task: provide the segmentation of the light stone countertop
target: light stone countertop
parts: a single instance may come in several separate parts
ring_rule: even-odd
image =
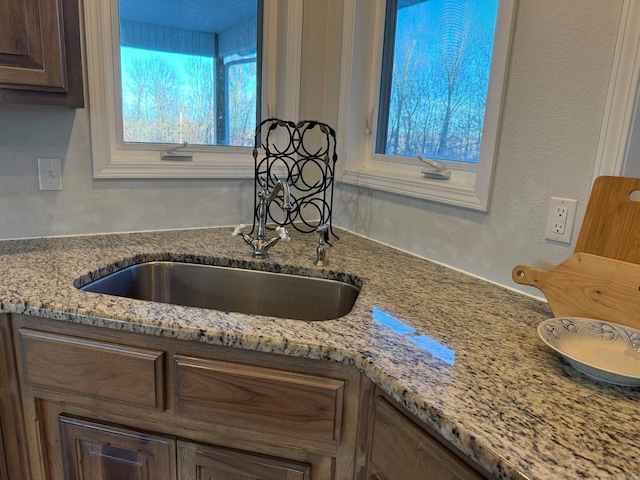
[[[640,479],[640,388],[616,387],[586,377],[564,362],[538,338],[537,324],[552,315],[546,303],[338,229],[339,238],[328,251],[329,268],[313,266],[316,236],[292,234],[293,242],[276,244],[266,261],[252,260],[249,247],[231,235],[231,227],[195,230],[10,241],[0,241],[0,311],[20,313],[90,325],[274,353],[340,362],[354,366],[496,478],[563,479]],[[252,268],[362,281],[362,290],[351,313],[335,321],[304,322],[154,303],[83,292],[75,288],[74,281],[86,282],[100,270],[100,274],[145,260],[177,260]],[[412,337],[425,335],[454,351],[453,366],[412,343]],[[400,335],[372,319],[374,307],[416,329],[416,334]]]

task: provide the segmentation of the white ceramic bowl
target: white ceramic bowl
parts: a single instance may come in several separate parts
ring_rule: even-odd
[[[640,386],[640,330],[605,321],[586,318],[572,317],[557,317],[542,322],[538,328],[539,335],[546,344],[560,354],[575,368],[585,374],[602,381],[625,386]]]

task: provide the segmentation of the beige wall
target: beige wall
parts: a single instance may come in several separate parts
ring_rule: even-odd
[[[490,211],[485,213],[354,187],[338,187],[334,208],[335,223],[366,236],[513,287],[509,272],[516,263],[526,263],[539,267],[557,264],[572,253],[573,247],[554,244],[543,239],[550,195],[578,199],[578,226],[586,206],[603,111],[622,0],[520,0],[500,144]],[[87,109],[73,110],[30,106],[0,106],[0,238],[9,238],[234,224],[250,220],[253,190],[250,182],[205,180],[95,181],[91,175],[90,145]],[[305,0],[304,47],[301,116],[337,124],[341,0]],[[38,156],[63,156],[64,191],[60,192],[39,192],[35,165]]]

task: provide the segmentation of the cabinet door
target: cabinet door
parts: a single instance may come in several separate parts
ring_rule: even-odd
[[[64,75],[64,42],[62,26],[59,22],[63,19],[56,14],[56,0],[0,0],[0,10],[4,13],[0,18],[0,82],[7,84],[16,84],[25,89],[36,89],[47,88],[64,90],[66,86],[66,75]]]
[[[371,452],[368,480],[463,480],[478,479],[483,478],[459,459],[443,445],[415,424],[385,400],[377,396],[375,401]]]
[[[174,480],[176,476],[176,457],[175,440],[90,422],[60,415],[59,419],[61,447],[63,457],[64,479],[69,480]]]
[[[73,107],[83,107],[82,73],[79,26],[78,0],[0,0],[0,103],[32,103],[55,104]]]
[[[11,340],[11,335],[8,316],[0,313],[0,458],[0,480],[5,480],[29,478],[24,437],[24,423],[22,411],[20,407],[20,399],[14,350]]]
[[[178,462],[179,480],[310,480],[310,466],[270,457],[261,456],[225,449],[178,441],[178,452],[179,458]]]

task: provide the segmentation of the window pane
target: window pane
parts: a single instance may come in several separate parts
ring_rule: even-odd
[[[227,96],[228,126],[228,137],[232,145],[241,145],[252,146],[254,142],[254,136],[256,125],[256,56],[240,58],[235,55],[225,58],[226,65],[228,92]]]
[[[195,2],[191,0],[119,0],[119,13],[122,101],[122,132],[124,143],[181,143],[185,141],[190,144],[247,146],[252,145],[258,106],[260,106],[257,37],[259,30],[258,0],[210,0],[206,2]]]
[[[390,0],[387,16],[380,111],[376,152],[390,155],[411,156],[418,154],[430,158],[477,163],[482,133],[498,5],[498,0]]]

